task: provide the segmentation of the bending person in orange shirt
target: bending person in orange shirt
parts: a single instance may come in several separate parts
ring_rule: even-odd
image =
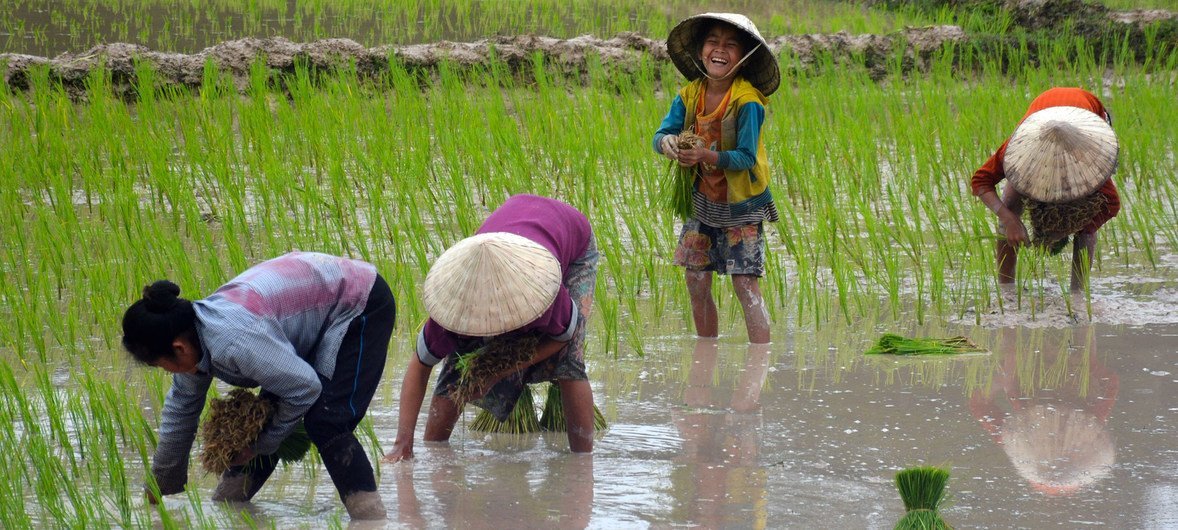
[[[972,175],[971,190],[998,216],[1000,237],[995,249],[1000,284],[1013,284],[1017,262],[1017,248],[1032,241],[1021,219],[1025,200],[1040,201],[1033,204],[1067,208],[1078,205],[1094,213],[1067,229],[1047,234],[1035,226],[1035,240],[1053,247],[1053,252],[1061,251],[1069,236],[1074,235],[1071,290],[1075,292],[1084,289],[1095,253],[1097,230],[1120,211],[1120,200],[1111,176],[1116,166],[1116,141],[1111,129],[1111,117],[1100,100],[1092,94],[1079,88],[1051,88],[1033,99],[1016,132]],[[1066,171],[1053,169],[1061,165],[1061,155],[1078,163],[1066,166]],[[996,190],[997,182],[1009,179],[1000,198]],[[1070,108],[1077,108],[1088,112],[1075,112]]]

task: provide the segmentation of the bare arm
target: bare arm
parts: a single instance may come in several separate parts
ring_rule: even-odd
[[[403,380],[400,395],[398,430],[393,449],[383,457],[385,462],[395,462],[413,457],[413,440],[417,421],[432,368],[422,363],[414,354],[410,360]]]

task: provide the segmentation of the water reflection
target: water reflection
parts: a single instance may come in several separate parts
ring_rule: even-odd
[[[742,369],[734,381],[718,381],[715,375],[717,366],[723,357],[715,339],[699,339],[692,353],[692,364],[682,397],[687,409],[675,415],[674,423],[684,442],[671,474],[672,494],[676,498],[671,517],[676,522],[688,522],[710,528],[751,525],[756,528],[764,528],[768,518],[765,468],[759,465],[761,434],[760,400],[769,365],[770,345],[748,345]],[[729,383],[732,391],[726,396]],[[736,359],[724,358],[726,363]]]
[[[991,389],[973,391],[969,401],[970,411],[1002,448],[1017,472],[1035,490],[1051,496],[1068,495],[1089,487],[1110,475],[1115,459],[1116,447],[1106,424],[1117,398],[1119,383],[1118,375],[1102,361],[1097,353],[1094,329],[1081,326],[1073,331],[1072,344],[1048,345],[1025,340],[1015,328],[1006,328],[999,331],[996,355],[1000,355]]]
[[[503,528],[507,521],[518,527],[584,528],[589,525],[594,499],[594,462],[592,454],[565,454],[549,459],[502,460],[501,455],[489,456],[488,460],[480,462],[462,458],[448,446],[431,447],[430,462],[404,461],[391,466],[396,486],[396,523],[411,528],[437,527],[474,529],[483,528]]]

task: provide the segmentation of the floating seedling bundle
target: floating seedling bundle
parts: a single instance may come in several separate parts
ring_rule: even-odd
[[[865,355],[889,354],[894,355],[941,355],[980,352],[987,351],[972,343],[967,337],[957,336],[946,338],[909,338],[895,334],[884,334],[871,348],[866,351]]]
[[[938,511],[945,499],[945,488],[950,475],[948,471],[937,467],[924,466],[904,469],[895,475],[895,481],[907,514],[894,526],[895,530],[952,530],[951,526],[942,519]]]
[[[1093,219],[1107,208],[1108,200],[1102,193],[1097,192],[1088,196],[1072,201],[1060,203],[1051,203],[1036,201],[1028,198],[1024,200],[1025,208],[1029,217],[1032,230],[1032,240],[1034,244],[1048,248],[1052,255],[1058,254],[1066,246],[1070,235],[1078,232],[1091,223]]]
[[[237,388],[230,391],[226,397],[210,400],[210,415],[201,428],[204,446],[200,459],[203,467],[207,472],[220,474],[227,469],[235,456],[255,442],[271,418],[275,409],[273,401],[245,389]],[[301,460],[309,450],[311,442],[301,422],[294,431],[280,445],[274,456],[285,462],[295,462]]]
[[[669,206],[672,212],[685,219],[693,215],[692,195],[695,172],[694,167],[672,162],[663,184],[663,193],[669,200]],[[690,149],[701,148],[705,146],[704,138],[689,131],[679,134],[677,148],[682,149]]]

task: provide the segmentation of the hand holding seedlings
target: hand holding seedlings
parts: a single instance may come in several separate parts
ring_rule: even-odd
[[[693,166],[702,163],[709,168],[715,166],[719,158],[719,154],[715,151],[702,147],[698,148],[682,149],[679,152],[678,161],[681,166]]]
[[[660,140],[660,151],[664,156],[673,161],[677,161],[679,156],[679,138],[677,135],[669,134],[664,136]]]

